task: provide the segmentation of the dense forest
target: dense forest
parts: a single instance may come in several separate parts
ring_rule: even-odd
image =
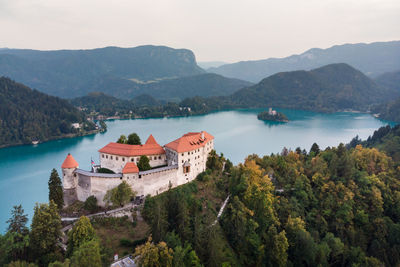
[[[59,98],[47,95],[15,82],[8,78],[0,77],[0,147],[9,145],[28,144],[34,141],[44,141],[52,139],[75,135],[82,134],[95,130],[95,125],[85,119],[85,114],[77,109],[66,101]],[[81,129],[76,129],[72,127],[72,123],[78,123],[82,125]]]
[[[321,151],[315,143],[308,153],[299,148],[294,151],[283,149],[281,154],[261,157],[254,155],[249,156],[244,163],[236,167],[226,164],[224,170],[220,169],[226,160],[214,154],[207,163],[208,171],[198,177],[196,182],[177,188],[146,201],[145,214],[151,228],[154,242],[163,241],[174,251],[184,244],[194,249],[201,262],[207,266],[389,266],[397,266],[400,262],[400,212],[398,208],[400,201],[399,162],[375,148],[365,148],[361,145],[348,149],[344,144]],[[381,147],[390,142],[395,142],[399,151],[399,127],[392,129],[385,127],[376,132],[368,141],[368,145]],[[230,200],[223,214],[220,226],[212,224],[223,198],[230,193]],[[208,188],[208,193],[204,193],[203,188]]]

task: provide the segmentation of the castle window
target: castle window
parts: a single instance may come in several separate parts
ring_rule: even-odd
[[[142,177],[142,175],[139,175],[139,179],[143,178]]]
[[[108,155],[106,155],[106,159],[108,159]]]
[[[118,157],[116,157],[116,160],[118,160]]]
[[[182,156],[184,156],[184,153],[182,153]]]
[[[134,162],[134,158],[131,158],[131,162]]]
[[[76,177],[76,173],[74,173],[74,177]]]
[[[102,154],[102,158],[104,158],[104,154]]]
[[[113,158],[113,156],[110,156],[111,161]]]
[[[159,156],[159,159],[161,159],[161,156]]]
[[[120,177],[120,180],[122,180],[122,177]]]
[[[122,158],[122,161],[125,161],[125,158]]]
[[[182,160],[182,164],[184,161],[185,160]]]

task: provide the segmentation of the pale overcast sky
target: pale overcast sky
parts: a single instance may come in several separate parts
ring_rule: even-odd
[[[282,57],[301,52],[313,47],[327,48],[335,44],[400,40],[400,0],[216,0],[83,0],[0,0],[0,47],[40,49],[44,50],[61,49],[83,49],[110,46],[130,47],[147,44],[164,45],[176,48],[188,48],[195,52],[198,61],[212,61],[217,60],[231,62],[242,60],[261,59],[271,57]]]

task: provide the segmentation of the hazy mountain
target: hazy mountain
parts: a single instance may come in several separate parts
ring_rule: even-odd
[[[209,61],[207,62],[197,62],[198,65],[202,68],[206,70],[209,68],[215,68],[226,64],[230,64],[229,63],[221,61]]]
[[[371,77],[375,77],[386,72],[392,72],[400,69],[400,41],[393,41],[391,42],[379,42],[368,44],[351,44],[337,45],[327,49],[313,48],[299,55],[294,55],[284,58],[272,58],[254,61],[244,61],[236,63],[228,64],[215,68],[211,68],[206,71],[219,74],[225,76],[254,82],[258,82],[262,79],[278,72],[300,70],[308,70],[329,64],[336,63],[346,63],[361,71],[365,74]]]
[[[0,50],[0,75],[5,75],[46,93],[64,97],[72,97],[84,95],[92,91],[110,91],[114,90],[106,81],[111,80],[124,85],[130,85],[132,80],[138,83],[143,83],[168,78],[182,77],[204,73],[204,70],[197,66],[193,52],[185,49],[177,49],[161,46],[140,46],[132,48],[109,47],[89,50],[68,50],[46,51],[14,49],[6,49]]]
[[[384,102],[396,96],[400,95],[400,93],[390,89],[380,87],[361,72],[346,64],[341,63],[339,64],[332,64],[309,71],[302,71],[284,72],[276,74],[264,79],[259,83],[253,86],[239,90],[231,96],[231,101],[236,105],[244,107],[283,107],[308,110],[321,111],[335,111],[347,109],[366,110],[372,104]]]
[[[36,91],[29,88],[8,78],[0,77],[0,146],[10,145],[25,144],[30,143],[34,140],[44,141],[73,134],[78,134],[78,131],[72,127],[71,123],[83,123],[85,130],[94,130],[94,124],[87,122],[84,114],[65,100]]]
[[[144,84],[138,84],[134,87],[121,89],[110,93],[115,96],[120,98],[128,96],[131,98],[139,95],[146,94],[151,96],[156,99],[177,102],[185,98],[197,96],[209,97],[212,96],[224,96],[229,95],[242,88],[252,85],[252,83],[246,81],[223,77],[223,76],[211,73],[202,74],[173,79],[161,80],[163,81]]]
[[[393,72],[385,73],[375,78],[375,82],[380,85],[384,87],[385,87],[396,90],[400,92],[400,71],[395,71],[397,72]]]
[[[397,98],[396,100],[381,104],[375,106],[371,108],[371,112],[378,114],[379,118],[390,121],[399,122],[400,122],[400,98]]]

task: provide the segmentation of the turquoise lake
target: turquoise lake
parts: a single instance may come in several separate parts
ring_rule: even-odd
[[[260,110],[224,111],[202,116],[175,118],[128,120],[107,121],[108,131],[103,134],[48,142],[43,144],[5,148],[0,150],[0,234],[6,230],[6,221],[10,216],[10,211],[13,205],[21,204],[31,219],[35,202],[48,202],[48,180],[52,168],[56,168],[61,173],[61,165],[67,154],[71,153],[83,169],[89,169],[91,157],[98,164],[98,155],[97,151],[109,142],[115,142],[121,134],[138,133],[143,142],[152,133],[159,144],[163,145],[179,137],[186,132],[205,130],[215,136],[215,148],[219,154],[221,152],[235,164],[242,162],[247,155],[255,153],[261,155],[281,152],[283,147],[294,149],[299,146],[308,151],[313,143],[317,142],[322,149],[328,146],[337,146],[340,142],[347,143],[358,134],[364,140],[380,127],[389,123],[376,119],[369,114],[345,113],[324,114],[295,110],[277,109],[286,114],[291,121],[287,123],[267,123],[257,119],[257,114]]]

